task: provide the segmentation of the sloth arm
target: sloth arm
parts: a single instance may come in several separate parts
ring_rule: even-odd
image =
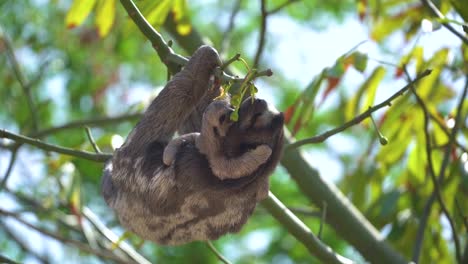
[[[184,144],[189,143],[187,142],[195,143],[197,139],[200,135],[200,133],[196,132],[192,133],[190,133],[182,135],[170,141],[166,147],[165,147],[163,155],[163,161],[165,165],[169,166],[172,164],[176,157],[176,155],[180,147]]]
[[[253,173],[258,169],[260,165],[264,164],[269,158],[273,150],[267,145],[260,145],[254,149],[247,152],[238,157],[234,158],[226,158],[225,156],[213,157],[209,159],[211,168],[214,175],[215,175],[222,180],[227,179],[237,179],[242,177],[247,176]]]

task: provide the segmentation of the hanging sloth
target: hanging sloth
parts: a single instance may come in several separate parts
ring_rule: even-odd
[[[233,110],[227,100],[212,100],[220,95],[220,86],[213,82],[214,69],[222,64],[216,50],[208,46],[201,46],[192,56],[185,67],[171,79],[150,105],[142,118],[129,135],[122,147],[116,150],[111,161],[106,165],[102,181],[102,191],[105,201],[116,213],[122,225],[142,238],[166,245],[177,245],[195,241],[214,240],[229,232],[238,232],[252,213],[258,201],[267,198],[269,186],[268,178],[278,163],[283,145],[283,114],[269,109],[266,101],[259,99],[247,99],[240,105],[238,122],[232,122],[229,117]],[[172,140],[176,130],[180,136]]]

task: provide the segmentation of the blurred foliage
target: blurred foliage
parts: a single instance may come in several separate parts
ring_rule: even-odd
[[[9,66],[0,68],[0,97],[3,103],[0,112],[0,127],[33,136],[35,132],[27,98],[12,69],[5,40],[10,40],[29,88],[40,131],[75,120],[140,112],[154,94],[153,90],[167,82],[167,70],[116,0],[17,0],[0,2],[0,64]],[[393,89],[384,93],[391,95],[406,83],[403,67],[407,67],[413,78],[417,73],[429,68],[433,70],[430,76],[417,83],[415,89],[426,104],[432,116],[430,130],[434,171],[439,172],[455,111],[468,70],[468,47],[459,42],[429,50],[420,37],[440,28],[440,20],[434,18],[420,0],[348,0],[312,1],[293,1],[276,14],[315,30],[326,30],[330,21],[359,20],[379,49],[391,62],[375,60],[376,55],[354,49],[336,59],[336,64],[326,68],[304,88],[274,68],[275,78],[265,79],[265,86],[282,88],[273,90],[279,108],[285,111],[288,127],[298,139],[309,137],[342,124],[377,103],[376,96],[388,82]],[[320,149],[339,160],[343,173],[336,183],[354,205],[380,230],[385,230],[388,241],[410,259],[426,201],[433,191],[433,185],[429,176],[422,110],[412,95],[399,98],[388,108],[375,115],[378,130],[389,139],[386,146],[380,146],[378,136],[369,120],[342,133],[347,143],[359,146],[351,153],[343,153],[326,144],[310,146],[304,149]],[[93,208],[107,225],[118,233],[123,232],[99,195],[100,176],[103,165],[63,155],[42,153],[31,147],[22,147],[18,153],[32,168],[20,168],[25,179],[0,190],[0,194],[14,200],[15,208],[29,213],[38,225],[85,243],[89,242],[79,223],[81,206],[85,205]],[[236,21],[228,32],[226,26],[236,1],[160,1],[138,0],[137,4],[147,19],[168,39],[163,26],[167,14],[174,14],[179,34],[184,35],[196,29],[217,48],[223,51],[222,55],[240,53],[251,63],[259,29],[260,1],[241,1]],[[309,263],[317,261],[263,209],[259,208],[240,234],[226,236],[214,243],[224,255],[238,263]],[[466,218],[468,210],[468,155],[466,151],[468,132],[466,121],[468,103],[465,103],[463,121],[457,140],[460,144],[450,154],[444,181],[441,185],[442,194],[463,244],[468,243],[462,217]],[[217,263],[216,256],[201,242],[179,247],[160,247],[131,235],[128,240],[147,258],[156,263]],[[434,204],[425,231],[421,263],[454,263],[453,241],[438,204]],[[286,205],[312,212],[321,210],[312,206],[282,168],[278,168],[271,180],[271,189]],[[103,151],[111,152],[116,135],[125,136],[137,120],[131,119],[127,122],[93,126],[94,137]],[[42,138],[48,142],[77,149],[93,150],[82,127],[49,134]],[[19,261],[26,261],[31,254],[8,233],[16,230],[0,218],[0,251]],[[468,6],[460,0],[438,0],[435,4],[444,14],[466,27]],[[339,253],[360,260],[347,243],[326,226],[322,240]],[[62,261],[85,262],[90,259],[72,246],[63,248]],[[297,215],[315,232],[319,230],[320,219],[298,211]],[[264,54],[264,62],[281,42],[267,38],[267,50]],[[351,87],[345,82],[348,75],[360,76],[362,81],[359,87]],[[2,174],[7,169],[8,149],[0,148]],[[272,10],[284,4],[285,0],[267,0],[267,9]],[[175,52],[187,55],[175,42]],[[59,262],[51,251],[43,255]],[[423,22],[432,26],[430,30],[421,27]],[[335,95],[336,103],[326,104]],[[306,48],[314,49],[313,42]],[[454,24],[461,33],[463,28]]]

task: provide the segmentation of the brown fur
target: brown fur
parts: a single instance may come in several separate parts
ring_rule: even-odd
[[[205,46],[196,51],[184,69],[173,77],[151,104],[140,121],[129,135],[123,146],[115,152],[112,160],[106,165],[102,182],[102,193],[109,206],[114,209],[122,225],[141,237],[160,244],[173,245],[182,244],[197,240],[214,240],[227,233],[239,231],[253,211],[258,200],[264,198],[268,191],[268,177],[278,163],[283,143],[282,134],[283,114],[271,114],[263,100],[247,101],[241,106],[239,121],[230,126],[225,137],[219,142],[226,157],[236,158],[262,145],[267,145],[273,151],[267,161],[251,174],[237,179],[222,180],[213,174],[209,160],[192,141],[188,141],[178,147],[173,163],[167,167],[163,162],[163,152],[176,130],[183,134],[201,131],[202,114],[209,104],[219,93],[219,88],[209,80],[214,68],[220,64],[217,52],[212,48]]]
[[[214,175],[221,179],[235,179],[252,174],[259,166],[267,161],[271,154],[272,150],[268,145],[264,144],[246,152],[237,157],[231,157],[227,158],[224,154],[222,144],[233,122],[231,121],[229,117],[233,110],[226,100],[219,100],[211,103],[207,108],[203,116],[202,123],[201,133],[192,133],[186,134],[174,139],[166,146],[163,156],[163,160],[166,165],[170,166],[174,160],[179,149],[183,145],[188,143],[195,144],[199,151],[207,157],[211,168]]]

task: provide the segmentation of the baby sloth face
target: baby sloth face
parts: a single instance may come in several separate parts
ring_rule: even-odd
[[[209,126],[203,129],[211,128],[214,135],[218,137],[225,137],[227,134],[229,129],[233,123],[230,119],[230,115],[234,110],[227,101],[219,100],[221,101],[215,101],[209,105],[205,111],[203,118],[204,122],[203,126]]]
[[[231,126],[227,134],[227,140],[223,140],[223,145],[224,153],[229,157],[234,157],[239,155],[262,144],[266,144],[272,149],[274,153],[280,154],[283,144],[283,128],[284,118],[282,113],[277,111],[264,100],[247,98],[242,104],[239,111],[239,121]]]

